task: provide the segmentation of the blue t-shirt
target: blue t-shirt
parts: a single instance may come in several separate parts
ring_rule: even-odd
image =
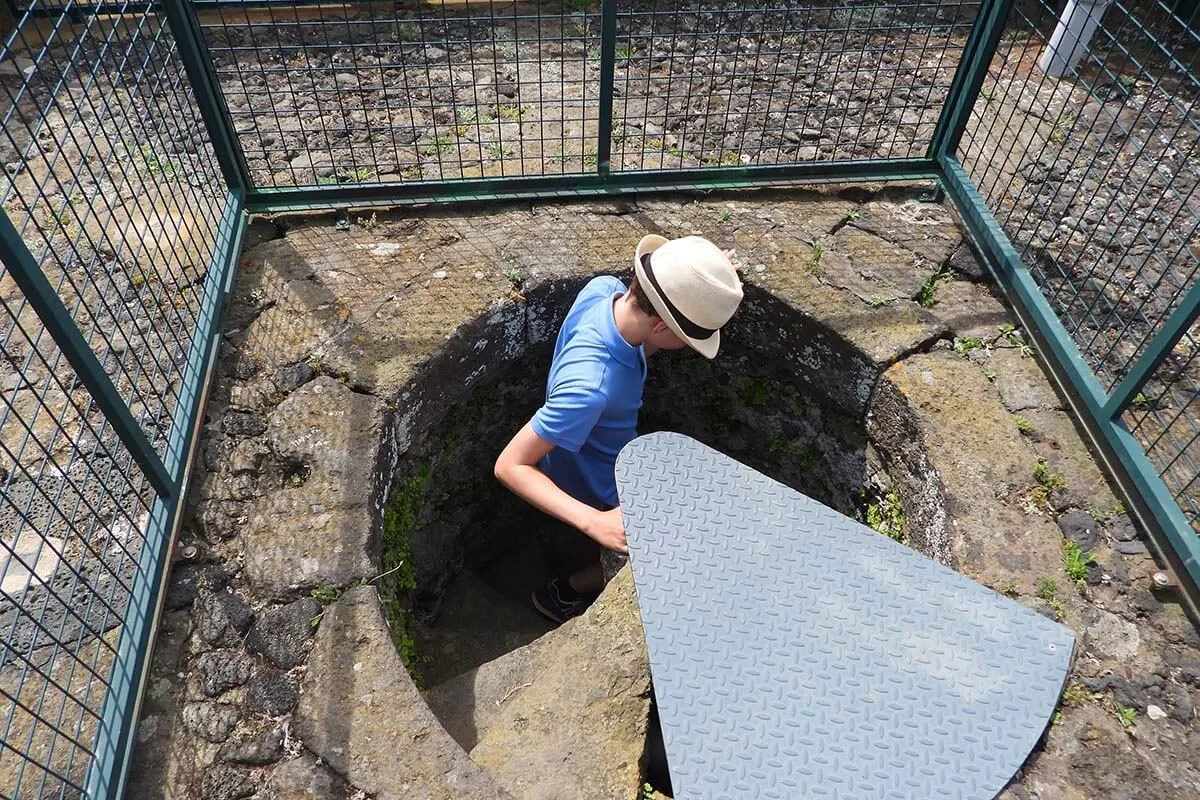
[[[530,422],[535,433],[556,446],[542,461],[539,467],[562,489],[580,501],[596,507],[615,507],[618,503],[614,472],[617,452],[637,435],[636,429],[646,372],[644,348],[628,344],[617,330],[612,301],[628,290],[616,277],[593,278],[578,295],[559,331],[548,381],[545,402]]]

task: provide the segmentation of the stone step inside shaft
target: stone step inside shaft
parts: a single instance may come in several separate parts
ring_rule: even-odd
[[[448,732],[465,750],[470,751],[485,736],[500,717],[504,707],[522,692],[531,687],[535,679],[542,674],[550,658],[562,644],[575,622],[571,621],[526,644],[432,687],[424,692],[425,700]]]
[[[581,787],[588,787],[589,798],[626,798],[636,796],[641,776],[639,762],[644,751],[651,690],[648,660],[630,570],[619,573],[589,611],[532,643],[426,691],[425,698],[450,733],[493,778],[516,798],[575,797]]]
[[[417,648],[424,660],[421,670],[425,685],[435,686],[533,642],[551,630],[554,626],[534,609],[528,599],[528,590],[537,583],[529,583],[520,602],[507,593],[502,594],[473,571],[468,569],[459,573],[445,594],[437,618],[432,625],[418,625],[414,631]]]

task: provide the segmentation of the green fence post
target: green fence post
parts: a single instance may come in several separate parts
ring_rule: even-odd
[[[929,158],[936,160],[955,154],[981,89],[1013,5],[1013,0],[986,0],[976,19],[951,85],[933,134],[927,154]]]
[[[1115,421],[1122,415],[1153,373],[1187,332],[1200,314],[1200,283],[1195,283],[1190,289],[1180,304],[1169,317],[1162,329],[1158,332],[1126,376],[1113,392],[1104,406],[1104,412]]]
[[[597,161],[598,171],[601,176],[607,176],[610,171],[613,119],[613,97],[615,70],[615,57],[617,26],[617,0],[602,0],[601,9],[600,113],[597,152]]]
[[[118,436],[160,497],[171,498],[175,497],[175,485],[159,456],[130,412],[128,407],[35,259],[6,213],[0,211],[0,258],[44,326]]]
[[[152,506],[144,543],[138,555],[137,571],[122,626],[109,687],[100,716],[94,752],[84,785],[87,798],[123,798],[135,742],[142,687],[147,675],[165,591],[165,580],[173,534],[178,522],[189,473],[190,456],[198,438],[205,398],[214,366],[225,313],[246,228],[242,195],[231,192],[217,235],[212,262],[207,270],[203,298],[188,353],[166,450],[166,462],[180,489],[175,498],[158,498]]]
[[[188,0],[162,0],[163,9],[176,42],[180,56],[228,189],[235,192],[249,192],[251,184],[248,169],[209,55],[194,8]]]

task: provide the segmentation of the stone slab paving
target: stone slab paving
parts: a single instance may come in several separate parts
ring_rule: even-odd
[[[310,785],[318,798],[391,797],[397,785],[379,777],[409,761],[430,765],[430,773],[403,778],[432,788],[420,797],[485,797],[526,792],[530,774],[507,772],[480,739],[475,756],[496,770],[493,781],[433,721],[387,643],[373,587],[349,588],[378,576],[378,550],[366,527],[379,524],[381,493],[423,422],[555,332],[561,302],[591,273],[628,271],[632,246],[643,232],[703,233],[736,251],[754,310],[741,330],[792,366],[800,380],[863,419],[902,501],[912,547],[1072,628],[1080,645],[1060,712],[1003,799],[1188,797],[1200,794],[1194,702],[1200,697],[1200,638],[1170,594],[1154,594],[1149,575],[1155,564],[1093,464],[1054,392],[1007,315],[945,209],[896,194],[857,191],[656,197],[617,203],[527,204],[456,211],[423,209],[356,214],[345,232],[328,215],[254,223],[255,246],[244,253],[191,491],[184,538],[199,547],[197,558],[174,568],[140,723],[130,797],[283,799]],[[1095,555],[1079,581],[1063,573],[1063,544],[1068,538]],[[358,727],[357,718],[384,724],[385,715],[414,723],[382,744]],[[299,530],[303,504],[331,512],[322,536]],[[813,320],[804,338],[766,321],[775,313]],[[486,739],[523,743],[514,718],[490,728]],[[933,306],[922,306],[910,292],[935,274]],[[1038,456],[1063,480],[1039,487]],[[614,656],[582,649],[570,667]],[[311,591],[324,588],[343,598],[323,608]],[[635,675],[613,688],[624,698],[643,680]],[[290,444],[315,427],[310,444]]]

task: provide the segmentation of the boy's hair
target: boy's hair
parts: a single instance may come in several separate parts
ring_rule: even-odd
[[[632,280],[629,286],[628,292],[632,300],[637,308],[648,315],[654,317],[660,317],[659,312],[655,309],[650,300],[640,285],[636,275]]]

